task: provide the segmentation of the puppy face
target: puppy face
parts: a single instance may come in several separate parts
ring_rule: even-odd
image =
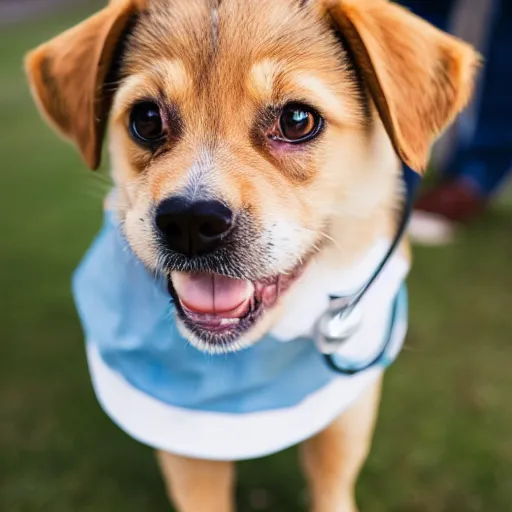
[[[383,0],[352,2],[307,2],[295,0],[149,0],[145,2],[118,0],[56,44],[51,42],[31,55],[28,67],[40,106],[63,133],[76,141],[92,167],[97,163],[103,122],[109,113],[110,148],[123,231],[134,252],[150,270],[166,276],[185,335],[200,348],[210,351],[234,350],[257,340],[279,318],[281,300],[315,258],[318,262],[332,247],[348,261],[360,248],[349,234],[359,230],[363,248],[390,217],[398,201],[398,169],[395,151],[417,169],[425,163],[430,141],[466,102],[476,55],[463,45]],[[69,50],[87,41],[93,66],[92,87],[81,100],[65,89],[83,71],[64,69],[61,60],[70,63]],[[88,106],[93,122],[80,126],[74,118]],[[419,51],[428,52],[424,70],[414,68]]]
[[[121,76],[125,77],[115,96],[110,123],[112,157],[117,181],[126,192],[122,209],[126,237],[138,256],[149,268],[167,275],[178,313],[193,340],[224,347],[256,340],[277,314],[276,304],[315,254],[332,237],[330,223],[336,201],[361,170],[371,135],[354,73],[333,34],[312,10],[300,9],[296,2],[224,2],[215,9],[203,1],[179,8],[179,2],[163,4],[141,18],[128,41]],[[169,34],[164,45],[161,40],[162,33]]]

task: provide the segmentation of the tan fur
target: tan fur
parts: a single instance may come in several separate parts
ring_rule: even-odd
[[[305,474],[310,490],[312,512],[357,512],[354,493],[356,480],[370,450],[381,393],[382,381],[380,377],[375,383],[370,385],[355,404],[322,432],[305,442],[301,447],[301,456]]]
[[[379,236],[393,235],[401,196],[398,184],[401,166],[396,154],[418,171],[426,166],[430,144],[468,100],[478,56],[467,46],[385,0],[222,0],[113,0],[100,13],[32,52],[25,61],[33,92],[41,111],[58,130],[77,144],[90,168],[98,167],[104,126],[108,115],[112,171],[118,194],[116,207],[122,219],[124,232],[134,252],[151,270],[162,271],[151,215],[156,203],[174,194],[201,195],[204,191],[238,211],[248,212],[255,227],[249,250],[235,268],[239,275],[247,279],[286,273],[313,252],[312,264],[344,270],[362,256]],[[353,485],[368,450],[377,409],[380,386],[374,386],[336,422],[304,445],[303,455],[315,512],[354,512]],[[158,455],[170,493],[181,512],[232,512],[231,492],[234,480],[232,464],[192,460],[169,454]],[[326,120],[326,129],[314,143],[292,148],[273,145],[267,135],[269,127],[264,126],[266,108],[298,100],[316,107]],[[133,142],[127,130],[131,105],[150,98],[179,113],[181,132],[153,155]],[[278,320],[298,288],[293,288],[232,349],[256,343]],[[109,83],[109,69],[121,35],[134,13],[139,18],[125,45],[117,83]],[[349,44],[367,90],[363,90],[347,56],[331,29],[334,24]],[[201,349],[207,348],[183,327],[184,336]],[[169,122],[167,127],[173,134],[178,127]]]
[[[180,512],[234,512],[234,495],[235,473],[234,463],[228,462],[204,461],[175,455],[164,452],[158,452],[157,457],[169,496]]]

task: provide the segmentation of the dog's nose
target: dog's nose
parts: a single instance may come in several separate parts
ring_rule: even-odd
[[[221,202],[212,200],[204,201],[190,201],[182,197],[174,197],[165,200],[158,206],[156,214],[156,224],[167,245],[172,251],[191,256],[203,254],[213,251],[233,227],[233,212]]]

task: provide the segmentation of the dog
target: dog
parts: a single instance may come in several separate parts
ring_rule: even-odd
[[[74,276],[74,293],[87,340],[88,361],[98,399],[111,418],[134,438],[155,448],[170,498],[180,512],[233,512],[234,461],[273,453],[301,442],[301,459],[310,490],[311,509],[317,512],[355,512],[354,484],[370,448],[384,369],[399,352],[405,332],[405,280],[410,260],[406,241],[401,241],[359,305],[363,317],[347,344],[339,345],[344,357],[370,357],[386,337],[393,340],[393,352],[350,374],[335,373],[312,340],[318,320],[334,300],[367,283],[392,242],[404,200],[402,162],[420,174],[427,166],[431,145],[469,101],[480,57],[469,45],[438,30],[396,4],[385,0],[113,0],[100,12],[29,53],[26,68],[33,95],[46,120],[77,147],[90,169],[99,167],[103,140],[108,132],[114,190],[107,200],[104,227]]]

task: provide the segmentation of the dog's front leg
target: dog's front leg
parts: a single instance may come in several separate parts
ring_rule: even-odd
[[[369,451],[380,399],[381,385],[381,378],[375,384],[371,385],[353,406],[323,431],[314,437],[303,443],[301,447],[301,457],[310,492],[312,512],[357,512],[357,507],[355,501],[354,490],[358,475],[365,461]]]
[[[174,455],[159,451],[157,456],[170,499],[179,512],[235,512],[234,498],[235,467],[233,463],[199,460]]]

